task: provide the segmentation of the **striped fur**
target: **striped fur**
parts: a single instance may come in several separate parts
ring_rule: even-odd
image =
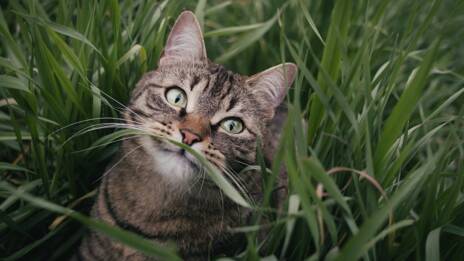
[[[201,139],[190,147],[202,155],[222,172],[227,179],[259,202],[261,192],[261,175],[256,172],[239,173],[245,167],[256,162],[257,140],[261,138],[267,162],[271,160],[286,112],[281,105],[287,89],[292,83],[296,70],[293,64],[274,67],[260,74],[250,77],[239,75],[207,60],[201,32],[194,16],[189,12],[184,12],[177,21],[168,39],[164,54],[157,69],[146,74],[139,82],[133,92],[130,103],[123,114],[127,124],[135,128],[182,143],[181,129],[195,130]],[[142,135],[124,141],[117,156],[104,175],[92,212],[92,216],[118,227],[138,234],[161,245],[174,242],[181,256],[188,260],[204,260],[214,255],[224,253],[232,254],[240,249],[240,242],[244,242],[241,234],[232,234],[229,229],[246,224],[251,211],[240,207],[227,198],[207,177],[195,157],[163,139]],[[79,260],[153,260],[97,232],[90,232],[83,240],[75,258]],[[169,104],[165,97],[166,91],[174,86],[183,90],[189,100],[184,108],[175,107]],[[244,130],[237,134],[228,133],[219,126],[222,120],[231,117],[239,119],[243,122]],[[285,187],[285,174],[280,183]]]

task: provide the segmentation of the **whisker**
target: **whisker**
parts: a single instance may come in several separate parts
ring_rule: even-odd
[[[249,196],[252,194],[249,192],[247,187],[246,184],[246,180],[245,180],[239,175],[234,171],[226,166],[224,166],[225,170],[227,170],[229,174],[230,175],[236,179],[238,183],[240,183],[243,189],[243,193],[245,194],[252,203],[255,203],[253,198]]]
[[[115,128],[128,129],[137,130],[143,132],[147,132],[147,130],[142,127],[136,127],[136,125],[123,124],[119,123],[104,123],[102,124],[101,124],[90,126],[79,131],[74,134],[66,140],[65,140],[61,146],[63,146],[76,137],[87,133],[93,131],[105,129],[111,129]]]
[[[221,189],[219,191],[221,202],[221,204],[222,208],[221,206],[222,213],[221,218],[221,222],[224,223],[225,214],[224,199],[223,193]]]
[[[197,174],[195,178],[194,176],[194,181],[190,184],[188,186],[187,190],[182,193],[182,196],[188,192],[191,192],[198,183],[199,182],[202,180],[202,176],[204,169],[204,168],[200,166],[199,169],[199,173],[195,173]],[[198,194],[200,194],[199,192]]]
[[[122,129],[127,128],[139,130],[145,130],[146,128],[141,125],[136,125],[124,123],[100,123],[102,124],[97,124],[90,126],[87,127],[75,133],[76,134],[81,135],[91,131],[109,128],[120,128]]]
[[[216,160],[210,158],[206,158],[221,170],[233,183],[239,190],[247,199],[247,200],[253,202],[254,204],[254,201],[250,196],[249,192],[247,191],[246,187],[243,183],[243,181],[239,180],[236,175],[234,175],[233,171],[227,169],[224,165],[217,162]]]
[[[201,175],[200,173],[201,181],[202,181],[200,186],[199,195],[201,192],[206,179],[206,173],[204,168],[201,168]]]
[[[139,145],[127,153],[118,160],[111,168],[106,171],[105,172],[101,177],[97,179],[94,183],[101,180],[103,178],[112,170],[118,165],[127,157],[134,152],[142,147],[144,145]]]
[[[240,182],[242,186],[245,186],[246,180],[245,180],[232,169],[227,166],[226,164],[223,164],[221,165],[223,169],[232,175]]]
[[[112,97],[112,96],[108,94],[104,91],[100,89],[99,88],[99,92],[102,93],[105,98],[107,98],[111,100],[121,107],[117,108],[113,108],[115,107],[110,104],[107,104],[113,109],[114,109],[119,112],[122,113],[123,110],[127,110],[133,113],[138,117],[138,118],[143,120],[144,118],[139,115],[139,114],[135,112],[127,106],[123,104],[117,100]],[[91,85],[93,87],[97,88],[90,80],[89,82]]]
[[[232,159],[232,161],[239,163],[245,166],[246,167],[252,165],[250,163],[243,161],[242,161],[238,159]]]
[[[126,120],[122,118],[112,117],[94,117],[96,118],[91,118],[75,122],[62,127],[50,133],[49,136],[55,135],[57,133],[64,130],[65,129],[81,124],[88,122],[100,120],[113,120],[120,121],[124,121]],[[135,122],[138,123],[142,123],[140,122]]]
[[[85,149],[74,151],[71,153],[79,153],[89,151],[97,148],[102,147],[115,143],[123,141],[132,139],[139,138],[139,136],[133,135],[135,136],[124,137],[119,139],[113,140],[113,141],[98,145],[89,147]]]
[[[227,166],[223,166],[226,168],[227,168],[228,171],[234,174],[236,178],[240,180],[242,183],[246,183],[246,180],[243,179],[239,174],[240,173],[236,173],[234,170]]]

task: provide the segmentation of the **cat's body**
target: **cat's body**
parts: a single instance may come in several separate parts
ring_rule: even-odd
[[[256,164],[257,138],[263,140],[266,157],[270,159],[278,137],[279,129],[275,124],[281,124],[283,114],[275,111],[283,99],[287,88],[293,80],[296,69],[291,63],[286,65],[288,72],[279,66],[252,77],[241,76],[207,60],[201,33],[193,14],[185,11],[177,21],[170,35],[158,69],[147,74],[141,79],[133,93],[130,104],[124,113],[127,125],[186,144],[202,155],[232,181],[240,183],[242,188],[259,199],[261,191],[261,178],[258,172],[249,171],[232,179],[231,172],[236,174],[248,165]],[[159,244],[165,244],[169,241],[174,242],[182,257],[189,260],[203,260],[214,254],[236,251],[240,235],[231,233],[229,229],[245,224],[250,211],[237,205],[224,195],[209,179],[195,157],[184,150],[164,140],[143,135],[123,142],[120,152],[102,180],[97,199],[91,215],[108,223],[141,235]],[[150,260],[145,256],[100,234],[91,232],[83,241],[76,257],[81,260]]]
[[[210,184],[201,184],[184,193],[178,193],[175,186],[163,180],[159,174],[148,169],[150,159],[146,158],[143,152],[135,152],[120,163],[103,178],[96,203],[92,211],[92,215],[110,224],[139,234],[160,244],[170,241],[176,244],[180,254],[193,260],[201,260],[214,252],[220,252],[224,245],[230,246],[233,241],[232,235],[227,232],[227,228],[239,226],[242,215],[241,209],[226,197],[205,198],[205,193],[216,193],[207,190],[218,190]],[[84,260],[146,260],[144,256],[118,243],[112,241],[102,235],[92,232],[82,244],[80,253]],[[125,149],[132,150],[139,145],[133,144],[124,144]]]

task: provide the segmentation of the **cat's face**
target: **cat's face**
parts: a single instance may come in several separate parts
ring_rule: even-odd
[[[254,164],[256,160],[257,139],[263,137],[268,131],[268,123],[272,120],[276,108],[282,101],[295,76],[296,68],[294,64],[286,64],[274,67],[252,77],[242,76],[227,70],[220,65],[211,63],[207,58],[202,35],[196,19],[191,12],[184,12],[178,18],[168,38],[167,43],[157,69],[148,73],[141,79],[133,93],[132,98],[125,115],[127,121],[153,133],[186,144],[202,155],[211,163],[221,170],[228,169],[236,170],[249,164]],[[144,135],[140,140],[141,146],[153,159],[157,172],[173,181],[189,180],[199,173],[200,165],[195,157],[176,145],[162,139],[157,139]]]

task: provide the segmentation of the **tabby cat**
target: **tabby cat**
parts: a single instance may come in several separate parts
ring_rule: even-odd
[[[123,114],[127,124],[185,144],[202,155],[222,172],[226,178],[230,179],[248,165],[256,164],[257,144],[262,144],[266,159],[270,160],[286,113],[281,105],[288,89],[294,79],[297,69],[294,64],[288,63],[276,66],[250,77],[234,73],[208,60],[200,27],[193,13],[185,11],[178,18],[169,35],[157,69],[146,74],[138,83],[132,94],[130,102]],[[181,148],[165,140],[146,135],[142,135],[134,139],[125,140],[116,159],[102,179],[97,199],[92,210],[92,216],[113,225],[136,233],[161,245],[171,242],[175,243],[179,253],[185,260],[204,260],[214,255],[224,253],[234,254],[238,235],[230,233],[230,229],[245,224],[249,215],[249,210],[242,208],[223,195],[220,189],[210,181],[196,158]],[[83,240],[76,256],[77,260],[153,260],[136,251],[95,232],[90,232]],[[247,172],[233,178],[251,195],[260,195],[261,186],[260,173]]]

